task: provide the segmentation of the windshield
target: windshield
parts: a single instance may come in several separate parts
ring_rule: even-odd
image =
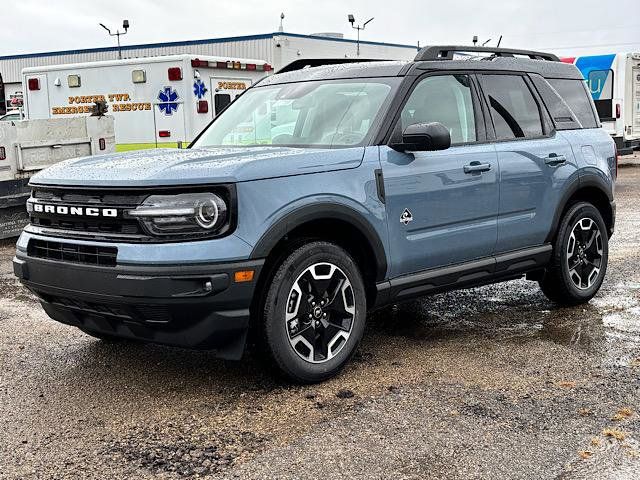
[[[364,142],[385,101],[391,97],[390,93],[400,81],[395,78],[349,81],[320,81],[275,85],[250,89],[235,101],[215,120],[195,143],[193,147],[212,146],[249,146],[264,145],[338,147],[356,146]]]

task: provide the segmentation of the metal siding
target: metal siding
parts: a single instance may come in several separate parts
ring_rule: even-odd
[[[175,54],[190,54],[262,59],[273,65],[276,70],[300,57],[314,58],[341,58],[345,56],[356,57],[356,42],[349,39],[336,39],[285,33],[276,33],[243,37],[163,44],[132,46],[122,46],[125,58],[145,57]],[[6,83],[21,82],[21,72],[23,68],[109,60],[117,58],[116,48],[110,49],[90,49],[86,51],[35,54],[33,55],[0,57],[0,70]],[[413,46],[362,41],[360,45],[360,54],[363,58],[400,59],[410,60],[414,58],[417,48]],[[274,47],[278,40],[282,47]]]
[[[193,45],[146,47],[124,50],[123,53],[126,58],[133,58],[177,54],[191,54],[246,58],[265,59],[268,63],[273,64],[272,45],[272,38],[267,39],[258,39]],[[109,60],[117,59],[117,51],[97,51],[86,53],[53,55],[38,57],[0,59],[0,69],[5,83],[21,82],[21,71],[25,68]]]

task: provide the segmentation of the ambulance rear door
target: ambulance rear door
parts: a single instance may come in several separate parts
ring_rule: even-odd
[[[177,85],[166,85],[161,88],[153,104],[155,136],[155,140],[157,148],[186,146],[185,105],[184,92],[180,91]]]

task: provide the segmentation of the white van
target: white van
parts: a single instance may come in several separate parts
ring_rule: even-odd
[[[563,62],[575,64],[586,80],[596,107],[602,126],[614,138],[620,154],[630,153],[635,149],[640,148],[640,53],[620,53],[612,54],[574,57],[562,58]]]
[[[184,147],[223,109],[237,96],[273,69],[267,62],[258,60],[189,55],[165,56],[27,68],[22,71],[23,88],[25,93],[24,106],[25,115],[29,119],[64,118],[89,115],[96,101],[104,101],[108,106],[108,114],[115,118],[116,151],[161,147]]]

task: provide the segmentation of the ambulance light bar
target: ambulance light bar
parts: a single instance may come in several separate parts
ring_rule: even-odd
[[[227,69],[240,70],[261,71],[265,71],[267,72],[272,70],[272,66],[268,64],[244,63],[237,61],[229,61],[225,62],[215,61],[211,61],[196,59],[191,59],[191,66],[195,68],[212,68]]]

